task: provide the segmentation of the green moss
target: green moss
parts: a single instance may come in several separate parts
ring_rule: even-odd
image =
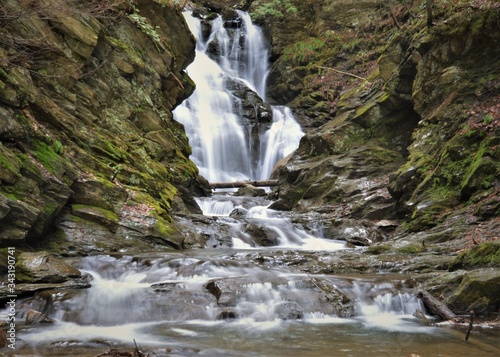
[[[325,43],[324,39],[316,38],[309,38],[303,41],[299,41],[285,48],[283,54],[283,58],[288,59],[294,64],[297,65],[307,64],[312,61],[317,59],[319,51],[324,47]]]
[[[142,59],[143,55],[139,50],[135,50],[135,49],[124,42],[118,39],[111,37],[106,37],[106,40],[114,47],[121,48],[136,65],[142,68],[146,65]]]
[[[397,251],[404,254],[417,254],[423,252],[423,248],[421,245],[412,243],[413,244],[411,244],[398,248]]]
[[[482,267],[500,267],[500,242],[496,241],[492,242],[488,242],[482,243],[458,255],[450,264],[449,270],[452,271],[465,268],[468,269]]]
[[[175,231],[169,223],[163,219],[159,218],[155,225],[153,227],[154,233],[161,237],[168,238],[172,237]]]
[[[14,165],[11,160],[7,157],[3,155],[0,154],[0,165],[1,165],[9,171],[16,173],[20,172],[19,171]]]
[[[478,188],[489,189],[495,182],[495,178],[498,165],[493,162],[490,158],[492,154],[492,148],[493,146],[490,140],[483,140],[477,152],[472,157],[468,169],[465,173],[461,186],[462,190],[467,187],[474,186],[477,190]],[[481,181],[479,185],[472,182],[475,179]],[[477,187],[482,186],[484,187]]]
[[[105,156],[111,159],[119,162],[123,162],[127,159],[127,155],[126,151],[122,149],[118,146],[112,143],[112,142],[101,136],[91,144],[91,149],[97,153]]]
[[[34,140],[33,143],[34,154],[40,163],[50,172],[59,178],[65,171],[66,161],[64,158],[57,154],[53,147],[40,140]]]
[[[383,165],[385,164],[392,163],[400,156],[397,152],[379,147],[371,147],[371,149],[369,153],[371,158],[372,158],[376,159],[379,163]]]
[[[377,255],[389,251],[391,248],[387,245],[383,245],[383,244],[381,245],[373,245],[369,247],[368,248],[366,251],[367,254]]]
[[[58,155],[62,155],[64,150],[63,148],[63,144],[60,141],[56,140],[55,142],[54,140],[53,146],[52,144],[54,150]]]

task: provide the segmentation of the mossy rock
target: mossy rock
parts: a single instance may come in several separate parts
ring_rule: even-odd
[[[34,155],[43,166],[51,173],[57,177],[63,177],[70,163],[64,157],[60,155],[62,153],[61,142],[56,141],[50,145],[40,140],[35,140],[33,143]]]
[[[366,254],[377,255],[390,251],[392,249],[387,245],[383,244],[379,244],[377,245],[373,245],[368,247],[368,248],[365,252]]]
[[[77,204],[73,204],[71,207],[73,214],[78,217],[98,223],[106,227],[111,231],[115,232],[119,223],[119,218],[117,214],[111,211],[98,207],[94,207],[85,205]]]
[[[472,310],[478,315],[489,315],[497,312],[500,307],[500,269],[490,268],[488,269],[481,269],[469,272],[465,275],[460,284],[453,294],[446,299],[445,303],[453,311],[458,314],[465,314]]]
[[[410,255],[421,253],[425,251],[424,247],[420,244],[411,243],[411,244],[406,245],[398,248],[397,251],[404,254],[412,254]]]
[[[482,267],[500,267],[500,241],[495,241],[493,242],[484,242],[457,256],[450,264],[449,270],[452,271],[460,269],[468,269]]]
[[[77,278],[81,277],[80,271],[57,258],[46,252],[24,252],[19,255],[16,265],[16,278],[18,282],[29,283],[59,283],[67,281],[72,278]]]

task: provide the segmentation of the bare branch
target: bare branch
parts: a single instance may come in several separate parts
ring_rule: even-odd
[[[316,66],[315,67],[328,70],[331,70],[338,73],[350,76],[356,78],[364,80],[366,80],[366,78],[356,75],[352,73],[341,71],[330,67]]]

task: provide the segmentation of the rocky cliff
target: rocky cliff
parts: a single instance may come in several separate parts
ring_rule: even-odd
[[[466,313],[472,309],[481,314],[494,314],[500,306],[498,285],[500,260],[498,238],[500,234],[500,153],[498,148],[500,129],[500,5],[494,1],[460,1],[434,2],[430,18],[424,1],[333,0],[329,1],[293,1],[283,17],[268,13],[274,20],[268,24],[273,46],[273,67],[269,77],[269,95],[275,102],[291,106],[304,127],[310,129],[303,138],[298,149],[278,171],[280,184],[277,199],[270,208],[308,213],[308,219],[300,223],[322,222],[325,235],[332,238],[345,239],[357,245],[369,245],[367,256],[339,254],[333,264],[311,263],[305,269],[320,273],[370,270],[375,266],[394,266],[394,271],[419,271],[417,284],[441,297],[455,312]],[[263,1],[256,1],[253,6],[262,6]]]
[[[436,3],[433,9],[432,26],[427,26],[427,12],[423,1],[388,2],[367,0],[354,2],[338,1],[314,2],[314,6],[303,2],[293,2],[298,10],[270,27],[276,59],[270,78],[270,96],[277,102],[292,106],[305,127],[312,128],[302,140],[299,148],[281,170],[279,199],[272,206],[278,209],[319,212],[328,216],[327,225],[341,225],[340,220],[363,219],[375,224],[382,220],[398,220],[398,235],[419,232],[438,226],[448,231],[449,239],[470,236],[473,229],[481,238],[490,239],[498,237],[499,191],[499,112],[500,68],[499,64],[500,14],[498,3],[487,1],[453,2],[449,4]]]
[[[194,164],[189,160],[190,148],[183,127],[172,119],[172,109],[193,92],[194,84],[182,70],[193,60],[195,42],[178,10],[170,2],[154,1],[35,1],[7,0],[0,4],[0,239],[3,245],[47,245],[69,254],[83,251],[129,249],[149,249],[159,246],[181,248],[184,239],[171,215],[171,211],[184,212],[199,210],[192,197],[205,192],[203,179],[199,178]]]

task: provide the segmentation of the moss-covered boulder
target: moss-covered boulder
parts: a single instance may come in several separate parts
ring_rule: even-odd
[[[475,246],[468,250],[459,254],[450,264],[449,270],[452,271],[460,269],[474,269],[480,267],[500,268],[500,241],[494,241],[492,242],[485,242]]]
[[[500,270],[491,268],[476,270],[469,272],[464,276],[457,289],[450,296],[446,298],[445,302],[456,314],[467,314],[472,310],[479,315],[491,315],[498,312],[500,305]]]

